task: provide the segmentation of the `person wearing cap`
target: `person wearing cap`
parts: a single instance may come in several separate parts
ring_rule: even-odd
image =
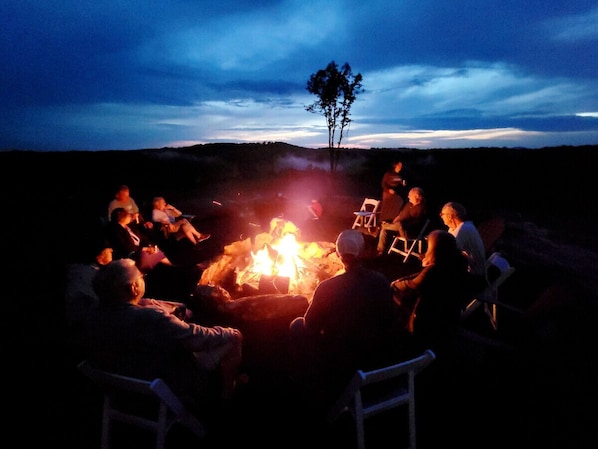
[[[295,377],[306,381],[304,385],[314,385],[314,397],[325,402],[336,397],[356,369],[367,369],[384,365],[395,356],[399,348],[394,318],[393,297],[389,281],[382,273],[369,269],[362,264],[361,259],[365,244],[363,234],[356,230],[346,230],[340,233],[336,241],[336,251],[344,266],[344,271],[321,282],[314,291],[313,298],[304,315],[293,320],[290,325],[290,338]]]

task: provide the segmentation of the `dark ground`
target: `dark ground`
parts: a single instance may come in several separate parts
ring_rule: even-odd
[[[587,207],[594,203],[589,194],[597,167],[596,148],[553,149],[520,155],[508,150],[400,153],[415,185],[423,185],[436,206],[454,198],[466,204],[477,225],[497,215],[505,219],[505,230],[494,246],[516,266],[516,273],[501,287],[500,298],[524,310],[522,316],[504,311],[494,332],[481,312],[462,324],[466,331],[453,364],[422,373],[418,395],[418,442],[420,448],[467,447],[501,448],[505,447],[594,448],[598,443],[595,404],[598,397],[598,367],[596,361],[596,287],[598,262],[595,213]],[[81,243],[94,231],[117,183],[128,183],[137,202],[146,204],[159,193],[185,212],[197,215],[196,228],[213,235],[193,257],[202,262],[221,254],[223,245],[256,233],[280,210],[303,228],[305,240],[334,240],[339,231],[352,225],[353,216],[364,196],[378,196],[380,176],[396,155],[382,151],[366,158],[352,154],[336,179],[317,169],[276,171],[274,162],[260,173],[251,157],[232,155],[225,164],[211,156],[207,171],[202,158],[189,160],[189,155],[146,151],[138,152],[0,154],[5,192],[11,192],[5,210],[27,215],[31,227],[7,228],[3,244],[6,254],[18,255],[8,272],[7,304],[19,304],[20,333],[14,337],[31,343],[13,376],[37,379],[23,394],[31,405],[15,404],[15,410],[31,424],[30,431],[20,433],[22,443],[34,440],[64,448],[99,448],[100,398],[74,370],[79,357],[65,342],[62,313],[65,263],[76,260]],[[248,366],[252,381],[240,394],[230,417],[223,421],[223,431],[215,430],[204,447],[237,447],[242,444],[264,447],[352,447],[354,441],[349,421],[325,426],[315,419],[309,404],[300,399],[286,375],[284,334],[286,321],[246,329]],[[400,416],[372,421],[371,447],[381,447],[400,432]],[[366,261],[392,279],[418,267],[391,256]],[[314,229],[305,220],[302,207],[313,197],[320,197],[326,214]],[[175,435],[171,447],[193,447],[184,435]],[[23,176],[23,184],[9,184],[8,174]],[[143,448],[146,438],[135,434],[134,446]],[[172,299],[183,299],[184,291],[175,287]],[[550,171],[539,173],[540,167],[550,167]]]

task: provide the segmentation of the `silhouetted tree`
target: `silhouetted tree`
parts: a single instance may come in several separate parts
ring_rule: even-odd
[[[336,170],[340,153],[340,146],[345,130],[351,122],[350,115],[351,106],[359,93],[363,92],[362,83],[362,74],[353,75],[350,65],[346,63],[339,69],[335,62],[331,61],[325,69],[321,69],[316,73],[311,75],[307,83],[307,90],[318,97],[317,101],[306,107],[307,112],[318,113],[325,117],[328,129],[328,146],[330,154],[330,167],[332,173]],[[338,130],[338,141],[335,149],[335,138]]]

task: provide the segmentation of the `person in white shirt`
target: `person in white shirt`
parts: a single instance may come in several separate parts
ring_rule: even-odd
[[[462,204],[455,202],[447,202],[441,209],[440,217],[448,228],[448,232],[456,238],[457,246],[467,256],[469,265],[469,272],[471,276],[473,294],[482,291],[488,284],[486,269],[486,260],[484,244],[482,239],[476,227],[472,221],[467,219],[467,213],[466,209]]]
[[[209,238],[211,234],[206,234],[199,232],[183,214],[181,211],[172,205],[167,203],[164,197],[158,196],[153,199],[152,221],[161,225],[166,231],[167,235],[175,234],[178,238],[183,236],[190,240],[194,245]]]

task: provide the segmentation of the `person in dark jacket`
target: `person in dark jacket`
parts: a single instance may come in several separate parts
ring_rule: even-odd
[[[362,233],[356,230],[345,230],[339,234],[336,243],[336,251],[344,266],[344,272],[321,282],[314,291],[313,298],[305,314],[290,323],[290,340],[296,366],[305,383],[314,387],[310,391],[319,403],[324,403],[335,398],[357,369],[369,369],[386,365],[400,356],[400,336],[397,331],[392,293],[389,280],[379,272],[366,268],[361,261],[364,248],[364,238]]]
[[[404,193],[407,182],[401,173],[403,166],[403,161],[395,161],[390,169],[384,173],[381,183],[382,191],[382,196],[380,216],[380,222],[391,222],[398,214],[404,203]]]
[[[410,310],[400,310],[402,315],[408,317],[405,324],[407,328],[412,334],[416,352],[427,349],[433,349],[438,356],[443,356],[454,340],[460,320],[462,305],[468,296],[468,259],[457,247],[455,237],[445,230],[434,230],[428,236],[428,247],[422,262],[422,269],[414,274],[397,279],[391,283],[395,301],[399,308],[406,307]]]

